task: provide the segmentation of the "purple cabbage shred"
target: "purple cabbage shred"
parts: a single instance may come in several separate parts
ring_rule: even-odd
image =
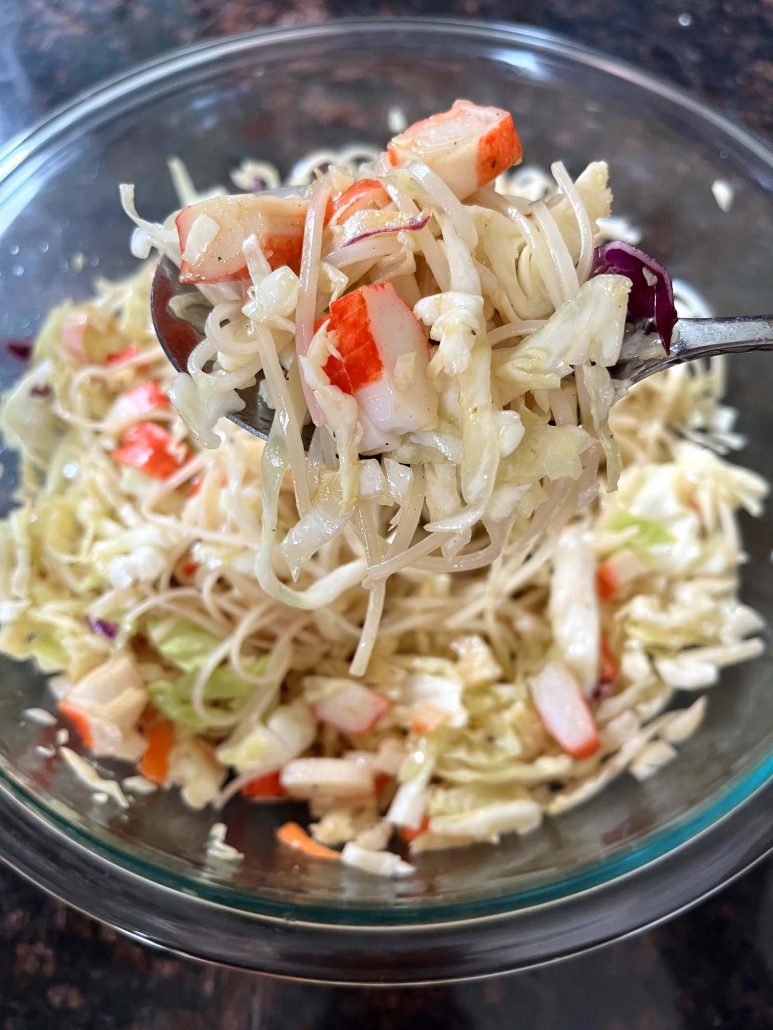
[[[28,361],[31,355],[33,346],[33,340],[31,336],[26,338],[7,338],[5,341],[5,349],[10,355],[20,361]]]
[[[86,620],[89,626],[93,632],[109,639],[114,639],[119,631],[119,626],[109,621],[97,618],[93,618],[87,615]]]
[[[648,319],[653,321],[668,354],[677,315],[674,300],[671,278],[665,267],[637,247],[622,241],[609,241],[595,250],[591,275],[606,274],[615,274],[624,276],[630,280],[632,285],[628,300],[628,321],[635,322]]]
[[[353,245],[353,244],[375,236],[403,231],[418,231],[424,228],[429,222],[430,215],[426,213],[421,213],[419,215],[394,224],[368,230],[361,232],[349,239],[342,245],[340,249]]]

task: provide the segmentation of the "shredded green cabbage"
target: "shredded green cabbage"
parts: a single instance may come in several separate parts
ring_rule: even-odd
[[[668,544],[673,542],[673,537],[661,524],[652,519],[635,515],[625,511],[617,511],[610,516],[606,523],[606,528],[614,532],[621,532],[631,530],[636,531],[625,538],[628,546],[636,549],[647,550],[660,544]]]
[[[198,668],[179,674],[175,679],[160,679],[148,683],[148,694],[155,707],[170,720],[195,732],[206,733],[209,723],[196,712],[190,699]],[[208,679],[203,695],[204,707],[217,717],[221,715],[236,715],[253,690],[253,685],[237,675],[230,667],[222,666],[216,669]],[[248,671],[253,675],[258,675],[265,670],[265,658],[249,664]]]
[[[208,720],[197,713],[192,703],[192,692],[198,673],[219,642],[215,636],[182,618],[147,620],[146,631],[149,639],[165,660],[180,669],[181,675],[157,679],[148,684],[148,694],[155,707],[170,720],[194,732],[207,732]],[[253,684],[239,676],[229,665],[219,665],[210,676],[203,691],[204,707],[215,716],[236,715],[254,689]],[[265,670],[266,657],[250,662],[247,667],[249,674],[257,676]]]

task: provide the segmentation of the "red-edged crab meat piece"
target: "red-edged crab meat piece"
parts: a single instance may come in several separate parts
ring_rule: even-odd
[[[415,123],[388,143],[388,153],[392,164],[397,166],[407,160],[416,160],[428,166],[443,180],[460,199],[464,199],[513,165],[520,162],[522,154],[521,144],[511,114],[499,108],[479,106],[467,100],[455,100],[451,109]]]
[[[242,278],[247,275],[247,265],[243,249],[245,241],[253,234],[272,269],[287,266],[297,273],[300,266],[307,202],[299,197],[280,197],[265,195],[240,194],[215,197],[197,202],[182,209],[176,217],[181,254],[180,281],[190,283],[213,283]]]

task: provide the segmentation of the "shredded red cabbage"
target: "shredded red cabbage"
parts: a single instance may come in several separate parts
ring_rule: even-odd
[[[591,275],[608,273],[621,275],[630,279],[632,286],[628,300],[628,316],[630,321],[653,319],[667,353],[670,346],[673,330],[677,320],[671,278],[665,267],[637,247],[622,241],[609,241],[595,250]],[[654,281],[648,281],[645,271]]]
[[[347,240],[340,249],[374,236],[406,230],[409,231],[416,231],[420,230],[426,226],[430,218],[429,213],[424,213],[414,217],[405,217],[401,220],[397,219],[390,225],[364,231]]]
[[[33,344],[33,339],[31,337],[17,339],[7,338],[5,342],[5,349],[11,356],[21,361],[28,361],[31,355]]]
[[[591,693],[592,700],[599,702],[612,694],[614,690],[614,683],[605,680],[598,683],[593,689]]]
[[[91,630],[95,633],[110,639],[114,639],[118,633],[119,629],[118,625],[109,621],[92,617],[87,615],[86,620]]]
[[[35,384],[29,389],[30,396],[38,398],[44,398],[50,396],[52,392],[51,386],[47,384]]]

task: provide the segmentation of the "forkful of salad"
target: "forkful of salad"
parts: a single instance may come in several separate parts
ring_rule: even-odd
[[[207,291],[223,284],[247,284],[256,261],[268,272],[298,276],[312,319],[300,320],[300,295],[294,326],[286,316],[280,330],[294,333],[294,347],[284,352],[298,361],[308,412],[303,417],[303,444],[307,448],[316,425],[325,425],[329,417],[318,399],[337,389],[343,405],[354,403],[360,429],[359,453],[394,451],[405,434],[432,430],[438,419],[438,391],[433,380],[436,350],[431,341],[450,328],[435,317],[428,342],[423,310],[429,300],[417,283],[430,282],[433,295],[457,298],[456,312],[473,306],[474,284],[458,290],[459,241],[472,251],[485,223],[476,210],[492,202],[492,182],[521,160],[521,144],[509,113],[458,99],[450,110],[419,121],[391,140],[384,155],[356,180],[330,170],[322,208],[318,202],[321,185],[209,198],[185,206],[175,218],[180,267],[164,256],[154,274],[151,299],[152,317],[161,346],[179,374],[189,373],[191,357],[205,338],[204,325],[211,308]],[[768,316],[677,320],[669,274],[663,266],[629,243],[609,242],[595,249],[588,277],[620,277],[630,283],[622,314],[624,329],[609,373],[621,396],[628,386],[675,364],[720,354],[773,348],[773,320]],[[570,297],[538,325],[525,323],[520,356],[538,361],[570,337],[584,314]],[[236,425],[266,439],[276,415],[262,366],[238,392],[242,407],[226,414]],[[423,206],[403,199],[393,185],[400,172],[427,191]],[[529,205],[500,194],[499,210],[510,211],[521,227],[533,217]],[[324,335],[328,351],[312,370],[308,358],[320,333]],[[468,265],[474,276],[497,271],[476,266],[476,255]],[[560,362],[559,378],[572,374],[571,361]],[[323,276],[331,288],[326,295],[318,289]],[[464,356],[457,360],[460,375],[465,375]],[[290,364],[285,356],[281,374],[288,375]],[[620,308],[619,288],[613,302]]]

